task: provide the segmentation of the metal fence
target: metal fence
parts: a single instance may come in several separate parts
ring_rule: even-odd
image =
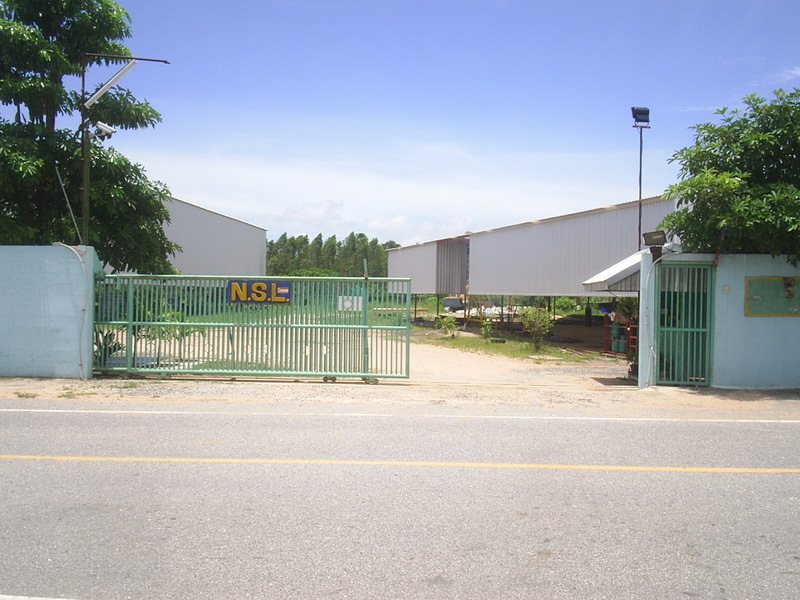
[[[713,294],[712,282],[713,270],[709,264],[666,264],[662,263],[658,265],[656,313],[658,317],[656,340],[658,363],[656,383],[666,385],[708,386],[710,381],[710,359]]]
[[[407,378],[409,374],[410,322],[410,283],[409,279],[368,278],[291,278],[271,279],[251,277],[112,275],[100,280],[96,285],[94,367],[97,372],[227,374],[281,376],[319,376],[329,381],[341,377],[359,377],[371,383],[379,378]]]

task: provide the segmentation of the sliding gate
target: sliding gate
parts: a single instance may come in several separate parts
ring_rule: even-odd
[[[177,373],[285,376],[319,376],[329,382],[338,377],[359,377],[371,383],[380,378],[407,378],[409,374],[410,322],[410,283],[409,279],[365,278],[286,278],[282,279],[131,275],[110,275],[99,281],[96,286],[94,368],[97,372],[152,373],[164,375]]]
[[[713,270],[711,265],[679,263],[672,264],[660,262],[657,266],[656,313],[657,317],[656,332],[656,351],[657,361],[656,384],[708,386],[710,377],[710,361],[712,308],[713,304],[712,283]]]

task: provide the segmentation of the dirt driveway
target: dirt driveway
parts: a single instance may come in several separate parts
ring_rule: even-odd
[[[625,415],[673,418],[676,411],[691,409],[702,416],[713,418],[767,411],[771,418],[800,418],[800,390],[759,392],[661,387],[639,390],[634,383],[626,379],[627,365],[623,360],[605,357],[576,363],[541,359],[517,359],[464,352],[431,345],[411,343],[411,374],[409,379],[382,379],[378,385],[367,385],[359,379],[341,379],[335,383],[323,383],[319,379],[218,377],[154,379],[97,378],[85,381],[66,379],[0,378],[0,399],[46,399],[48,406],[60,402],[68,405],[71,400],[118,406],[147,402],[298,402],[318,405],[343,404],[375,407],[387,402],[400,402],[421,407],[435,405],[466,410],[558,410],[566,408],[599,415],[625,408]],[[596,340],[583,343],[598,344]]]

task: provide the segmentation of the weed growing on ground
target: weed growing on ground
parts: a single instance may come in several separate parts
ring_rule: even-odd
[[[541,360],[560,360],[570,362],[578,362],[600,358],[600,353],[593,353],[580,354],[562,349],[556,345],[545,340],[538,351],[534,351],[526,334],[525,338],[507,334],[492,339],[505,340],[505,343],[488,343],[483,336],[475,335],[461,335],[454,337],[433,331],[429,328],[412,326],[412,342],[440,346],[468,352],[517,358]]]

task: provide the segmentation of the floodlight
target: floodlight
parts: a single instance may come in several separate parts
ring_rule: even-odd
[[[644,240],[644,244],[649,247],[656,246],[662,246],[667,243],[666,234],[663,230],[657,230],[659,231],[644,233],[643,236]]]
[[[82,178],[81,201],[81,231],[80,238],[84,244],[90,243],[89,236],[90,206],[89,200],[90,194],[90,180],[91,150],[89,125],[88,109],[108,91],[111,87],[135,65],[137,61],[160,62],[170,64],[168,60],[109,54],[83,52],[81,59],[81,132],[81,148]],[[93,95],[84,102],[82,101],[86,96],[86,75],[89,57],[113,60],[126,61],[125,65]],[[114,133],[115,129],[103,123],[97,123],[97,137],[106,137]]]
[[[635,124],[644,123],[646,124],[650,122],[649,112],[650,114],[649,108],[643,107],[631,107],[632,116],[635,122]]]
[[[104,95],[112,86],[132,68],[137,64],[137,61],[132,59],[127,63],[93,95],[84,103],[84,107],[88,108]]]
[[[646,107],[638,107],[634,106],[630,108],[634,122],[633,128],[639,129],[639,184],[638,217],[638,231],[637,246],[641,250],[642,228],[642,177],[643,129],[650,129],[650,110]]]

